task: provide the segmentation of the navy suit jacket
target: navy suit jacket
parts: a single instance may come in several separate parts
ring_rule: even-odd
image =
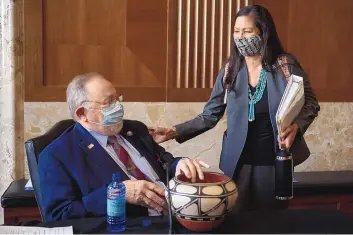
[[[40,179],[40,185],[44,210],[43,214],[46,221],[55,220],[65,220],[67,219],[106,215],[107,199],[107,186],[111,181],[113,172],[120,171],[124,180],[129,180],[128,176],[124,173],[116,163],[91,134],[80,124],[76,123],[43,150],[40,154],[38,167]],[[174,157],[153,141],[153,139],[149,134],[147,127],[142,123],[138,121],[124,120],[124,125],[120,134],[140,152],[141,156],[145,157],[164,183],[166,180],[166,174],[163,164],[167,162],[171,163],[171,175],[174,175],[178,159]],[[137,205],[127,204],[127,217],[142,216],[147,216],[148,212],[147,208]],[[95,146],[92,148],[87,147],[91,144]],[[127,135],[128,130],[133,135]]]

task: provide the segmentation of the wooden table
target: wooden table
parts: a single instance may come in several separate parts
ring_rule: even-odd
[[[295,173],[295,178],[298,182],[294,182],[294,197],[291,201],[289,209],[314,209],[318,208],[335,209],[340,211],[353,217],[353,171],[333,171],[331,172],[301,172]]]

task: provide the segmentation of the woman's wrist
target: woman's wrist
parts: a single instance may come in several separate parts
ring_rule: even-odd
[[[175,139],[177,135],[177,132],[175,127],[174,126],[170,128],[169,129],[167,134],[168,138],[169,139]]]

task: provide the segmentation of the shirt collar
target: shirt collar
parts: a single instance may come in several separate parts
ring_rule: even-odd
[[[101,145],[105,147],[107,147],[108,141],[108,136],[105,136],[89,129],[85,127],[84,128],[101,144]]]

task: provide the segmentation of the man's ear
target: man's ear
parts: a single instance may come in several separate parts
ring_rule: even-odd
[[[75,114],[78,120],[83,121],[87,121],[87,118],[85,114],[85,110],[83,106],[81,106],[77,108],[75,112]]]

